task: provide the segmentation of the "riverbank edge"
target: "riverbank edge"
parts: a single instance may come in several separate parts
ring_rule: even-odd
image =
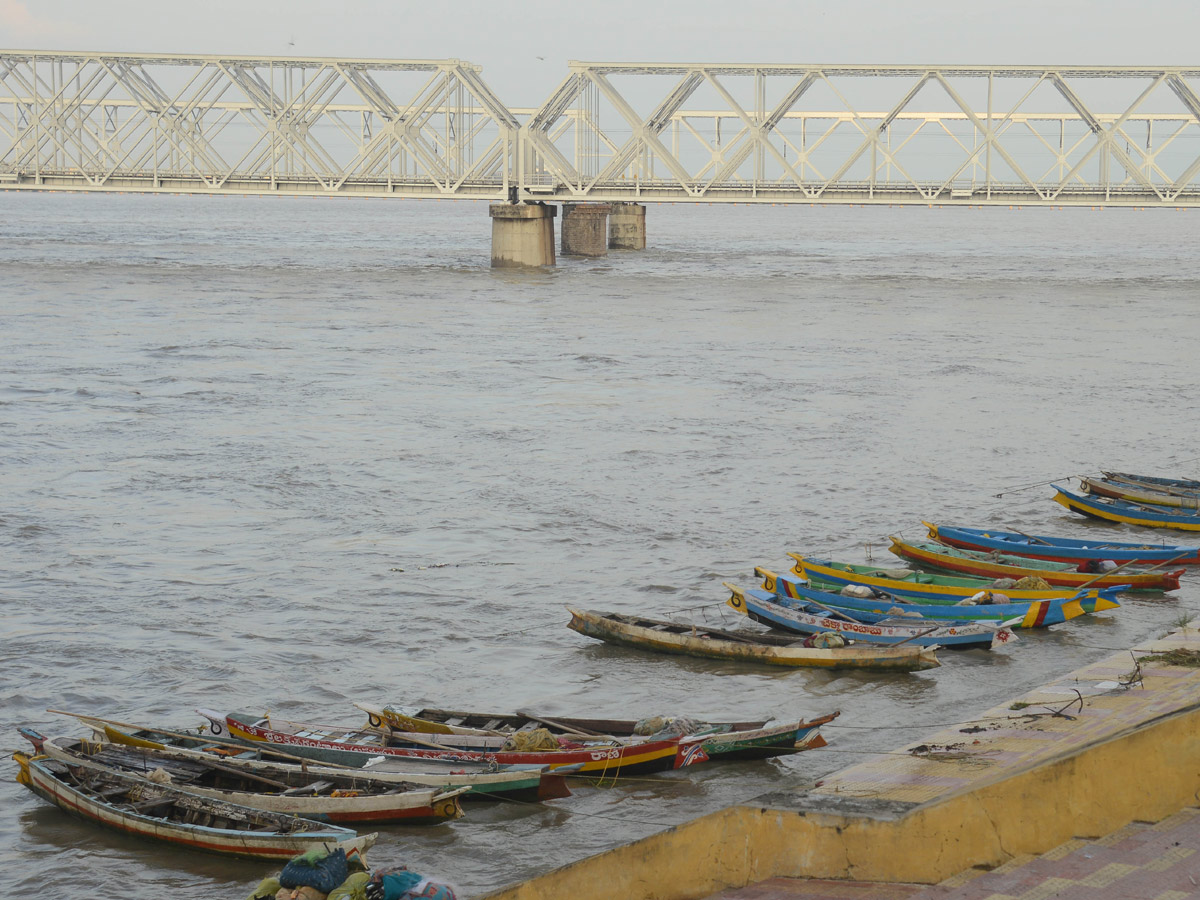
[[[1054,738],[1076,731],[1083,737],[1032,762],[1016,753],[1014,762],[969,772],[970,754],[941,762],[961,783],[924,803],[898,802],[886,784],[867,794],[857,790],[850,805],[839,800],[829,782],[850,781],[871,762],[828,776],[817,790],[770,794],[750,803],[727,808],[486,895],[482,900],[611,900],[692,900],[777,877],[934,884],[970,869],[991,869],[1019,856],[1041,854],[1073,838],[1099,838],[1135,821],[1157,822],[1196,802],[1200,777],[1200,668],[1135,664],[1138,655],[1179,648],[1200,649],[1199,619],[1160,639],[1077,670],[1055,683],[1106,684],[1120,670],[1138,678],[1080,700],[1079,716],[1045,718],[1024,738]],[[915,768],[929,763],[910,754],[921,746],[945,746],[945,736],[972,732],[967,722],[900,753]],[[1022,701],[1012,700],[973,722],[1010,720]],[[1045,704],[1048,687],[1022,695]],[[1146,699],[1157,687],[1164,701],[1156,709]],[[1085,703],[1096,715],[1083,716]]]

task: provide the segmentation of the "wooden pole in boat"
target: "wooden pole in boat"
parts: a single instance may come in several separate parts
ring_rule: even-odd
[[[924,631],[920,632],[894,644],[888,645],[893,647],[902,645],[918,638],[926,636],[938,630],[944,626],[940,624]]]
[[[276,745],[263,742],[240,742],[236,739],[230,738],[232,745],[243,747],[247,751],[252,751],[273,756],[305,766],[316,765],[327,767],[345,769],[350,772],[358,771],[358,767],[330,762],[318,762],[311,759],[297,756],[278,749]],[[137,730],[147,730],[171,737],[204,742],[208,740],[203,734],[184,732],[178,732],[161,728],[146,729],[142,726],[121,722],[87,714],[83,714],[48,708],[47,712],[75,718],[83,722],[98,722],[119,728]],[[220,740],[212,743],[222,743]]]
[[[1101,579],[1109,576],[1137,561],[1131,559],[1106,572],[1100,573],[1090,580],[1079,586],[1078,590],[1084,589]],[[1155,565],[1148,568],[1138,574],[1146,574],[1164,566],[1175,562],[1192,554],[1189,550],[1169,560],[1160,562]]]
[[[562,730],[567,737],[580,737],[589,738],[602,737],[611,738],[612,736],[577,726],[570,726],[565,723],[550,718],[540,717],[526,711],[517,710],[517,714],[538,723],[554,728]]]
[[[1039,545],[1052,546],[1050,542],[1038,538],[1013,527],[1009,526],[1007,530],[1011,531],[1018,534]]]

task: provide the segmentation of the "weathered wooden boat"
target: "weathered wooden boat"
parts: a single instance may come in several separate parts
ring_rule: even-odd
[[[1086,614],[1081,598],[1027,601],[1013,603],[993,602],[970,605],[957,605],[966,597],[961,597],[956,601],[906,596],[876,584],[849,582],[867,587],[878,593],[874,597],[862,598],[838,595],[838,609],[886,614],[893,609],[902,609],[906,615],[917,614],[926,618],[960,621],[985,621],[1013,628],[1039,628],[1062,623]],[[756,574],[763,578],[763,589],[785,597],[803,598],[800,590],[814,586],[803,577],[808,564],[797,562],[796,575],[777,575],[765,569],[756,568]],[[1097,609],[1115,608],[1118,604],[1103,597],[1092,601]]]
[[[503,800],[538,802],[563,798],[571,794],[564,775],[551,772],[548,766],[526,765],[501,766],[493,763],[465,763],[460,761],[412,760],[401,757],[302,746],[276,747],[266,743],[242,741],[227,735],[223,723],[219,735],[205,734],[161,728],[146,728],[76,713],[62,713],[74,717],[92,729],[100,739],[124,746],[170,749],[204,758],[213,757],[264,760],[319,777],[325,774],[340,774],[361,770],[374,779],[396,783],[407,782],[450,790],[463,787],[471,789],[461,798],[465,801]]]
[[[858,644],[832,649],[806,648],[800,638],[745,631],[726,631],[699,625],[675,623],[631,615],[578,610],[568,607],[572,617],[568,627],[584,635],[609,643],[658,652],[791,667],[840,668],[860,668],[916,671],[940,666],[933,648],[906,645],[898,647]]]
[[[812,587],[836,592],[848,585],[863,585],[902,597],[909,597],[920,602],[953,605],[982,591],[1001,592],[1016,604],[1032,600],[1079,601],[1082,612],[1090,613],[1119,607],[1116,588],[1105,588],[1033,590],[995,587],[994,579],[957,576],[832,561],[789,553],[795,562],[792,571]]]
[[[469,736],[460,736],[464,742],[478,741],[480,750],[438,743],[436,739],[443,736],[395,732],[383,733],[377,730],[316,725],[237,713],[221,715],[212,711],[197,710],[213,723],[222,722],[232,736],[250,741],[263,741],[286,747],[304,746],[419,759],[444,759],[459,762],[494,762],[498,764],[524,763],[548,766],[553,770],[564,768],[584,776],[614,777],[663,771],[703,761],[703,753],[688,752],[697,742],[693,740],[663,740],[633,744],[622,744],[604,741],[578,742],[552,750],[505,750]]]
[[[1200,531],[1200,511],[1169,510],[1162,507],[1130,501],[1077,494],[1058,485],[1051,485],[1056,492],[1054,500],[1073,512],[1090,517],[1128,524],[1157,528],[1167,528],[1190,531]]]
[[[17,781],[45,800],[72,815],[124,833],[194,849],[235,856],[285,860],[319,847],[363,854],[376,840],[377,834],[358,835],[352,829],[299,817],[272,813],[184,791],[143,778],[114,772],[81,760],[69,765],[57,760],[18,752],[13,755],[20,768]]]
[[[442,823],[463,816],[459,798],[470,789],[464,787],[452,789],[428,788],[413,783],[376,780],[355,769],[317,775],[276,764],[234,757],[206,759],[167,749],[123,746],[75,738],[48,738],[31,729],[20,729],[38,751],[69,766],[85,761],[104,770],[137,776],[169,779],[168,784],[197,794],[283,815],[295,815],[324,822],[421,825]]]
[[[745,589],[726,583],[731,595],[727,603],[730,607],[767,626],[800,634],[838,633],[848,638],[871,643],[890,644],[910,643],[923,646],[935,646],[947,649],[991,649],[996,645],[1017,640],[1010,628],[999,624],[984,624],[979,620],[961,621],[897,616],[858,610],[843,610],[827,601],[839,595],[796,586],[797,597],[782,595],[771,590]]]
[[[807,721],[770,724],[766,721],[695,723],[694,729],[677,734],[668,727],[662,733],[637,734],[638,720],[537,716],[526,713],[492,714],[409,707],[377,706],[364,703],[354,704],[367,714],[370,727],[430,735],[462,735],[507,738],[513,735],[543,728],[555,735],[573,739],[610,739],[622,742],[636,742],[671,736],[701,738],[700,745],[709,759],[756,759],[808,750],[827,745],[818,728],[837,717],[838,712]]]
[[[922,567],[981,577],[1020,579],[1026,577],[1038,577],[1055,586],[1076,588],[1092,586],[1101,587],[1120,587],[1125,591],[1171,591],[1179,589],[1179,578],[1186,570],[1182,568],[1171,572],[1146,570],[1127,567],[1109,574],[1082,572],[1070,564],[1004,554],[994,551],[967,550],[936,542],[908,542],[891,535],[890,552]]]
[[[1160,477],[1108,471],[1103,471],[1102,475],[1110,481],[1161,488],[1170,488],[1187,490],[1200,491],[1200,481],[1192,479],[1184,479]]]
[[[1154,487],[1096,478],[1079,477],[1080,487],[1082,493],[1119,499],[1156,506],[1165,507],[1169,511],[1173,508],[1189,509],[1194,510],[1200,508],[1200,490],[1166,487]]]
[[[1119,563],[1200,565],[1200,546],[1189,546],[1110,541],[1100,538],[1079,539],[1027,534],[1005,530],[954,527],[923,522],[932,540],[966,549],[990,551],[995,550],[1017,556],[1050,560],[1078,565],[1091,561],[1108,560]]]

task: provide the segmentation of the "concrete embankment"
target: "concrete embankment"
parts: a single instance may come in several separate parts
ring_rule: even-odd
[[[972,869],[988,869],[1044,853],[1076,838],[1101,838],[1133,822],[1156,822],[1195,804],[1200,796],[1200,667],[1160,654],[1173,650],[1200,652],[1200,619],[1166,637],[1111,656],[920,741],[832,775],[811,787],[766,795],[564,867],[488,895],[487,900],[639,900],[689,900],[779,877],[935,885]]]

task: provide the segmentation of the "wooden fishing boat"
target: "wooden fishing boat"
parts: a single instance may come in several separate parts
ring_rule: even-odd
[[[1077,567],[1052,561],[1007,555],[994,551],[967,550],[936,542],[907,542],[890,535],[890,552],[922,567],[981,577],[1020,579],[1026,577],[1038,577],[1055,586],[1077,588],[1090,586],[1105,587],[1121,586],[1124,591],[1171,591],[1179,589],[1179,578],[1186,570],[1182,568],[1171,572],[1158,572],[1129,568],[1107,574],[1080,572]]]
[[[956,601],[906,596],[876,584],[861,581],[846,583],[865,586],[876,592],[876,596],[868,598],[837,595],[838,609],[869,612],[882,615],[895,608],[930,619],[948,619],[961,622],[983,621],[1014,628],[1039,628],[1062,623],[1086,614],[1081,598],[1027,601],[970,605],[958,605],[965,597]],[[784,597],[802,598],[801,589],[814,586],[803,577],[810,560],[795,566],[797,576],[777,575],[765,569],[756,568],[756,574],[763,578],[763,588]],[[1114,608],[1120,604],[1103,597],[1091,601],[1098,610]]]
[[[1153,487],[1095,478],[1079,477],[1080,487],[1082,493],[1163,507],[1169,512],[1173,508],[1194,510],[1200,508],[1200,490],[1165,487]]]
[[[393,732],[383,733],[377,730],[316,725],[237,713],[223,715],[211,711],[197,710],[213,723],[222,722],[232,736],[249,741],[264,741],[289,748],[297,746],[324,748],[415,759],[444,759],[459,762],[494,762],[498,764],[523,763],[548,766],[553,770],[564,768],[581,775],[609,777],[664,771],[704,761],[704,754],[695,752],[697,741],[688,739],[660,740],[625,745],[609,741],[571,742],[573,746],[560,745],[559,750],[503,750],[493,742],[470,736],[458,736],[463,743],[477,742],[479,749],[440,743],[436,739],[446,736]]]
[[[21,767],[16,780],[45,800],[72,815],[124,833],[194,849],[242,857],[286,860],[315,848],[343,849],[349,854],[363,854],[376,840],[377,834],[357,835],[353,830],[300,817],[272,813],[192,793],[138,777],[104,769],[82,759],[68,765],[58,760],[18,752],[13,756]]]
[[[725,583],[732,594],[727,603],[730,607],[767,626],[800,634],[838,633],[848,638],[871,643],[888,644],[910,643],[922,646],[935,646],[947,649],[991,649],[996,645],[1015,641],[1016,637],[1007,626],[983,624],[978,620],[961,621],[895,616],[867,611],[845,611],[827,601],[839,595],[796,586],[799,597],[781,595],[772,590],[744,589]]]
[[[1101,473],[1107,480],[1151,487],[1180,489],[1185,490],[1200,491],[1200,481],[1192,479],[1182,479],[1159,477],[1109,471],[1105,471]]]
[[[1073,512],[1090,517],[1129,524],[1158,528],[1167,528],[1190,531],[1200,531],[1200,511],[1167,510],[1160,506],[1138,503],[1131,501],[1090,496],[1077,494],[1057,485],[1051,485],[1056,492],[1054,500]]]
[[[1005,530],[953,527],[923,522],[932,540],[961,548],[988,551],[995,550],[1017,556],[1050,560],[1078,565],[1091,561],[1108,560],[1119,563],[1200,565],[1200,546],[1188,546],[1108,541],[1102,538],[1078,539],[1027,534]]]
[[[932,648],[912,646],[890,647],[876,645],[852,644],[836,649],[806,648],[800,638],[745,631],[727,631],[696,625],[675,623],[638,616],[578,610],[568,607],[572,617],[568,627],[584,635],[609,643],[658,652],[791,667],[858,668],[916,671],[940,666]]]
[[[701,738],[700,745],[709,759],[757,759],[798,752],[823,746],[827,743],[818,731],[820,727],[836,718],[837,712],[810,721],[770,724],[766,722],[735,722],[695,723],[695,729],[676,734],[669,726],[661,733],[637,734],[638,720],[535,716],[527,713],[495,714],[385,706],[355,703],[356,707],[367,713],[369,726],[428,735],[463,735],[507,738],[511,735],[543,728],[558,736],[574,740],[604,738],[628,743],[677,736]]]
[[[459,799],[469,788],[446,789],[424,787],[413,783],[376,780],[356,770],[316,775],[298,769],[255,760],[198,756],[165,749],[123,746],[73,738],[48,738],[31,729],[19,729],[42,754],[71,766],[83,761],[105,770],[142,777],[154,773],[156,777],[169,778],[168,784],[201,795],[275,813],[300,816],[322,822],[424,825],[442,823],[463,816]]]
[[[848,585],[862,585],[878,589],[884,592],[928,603],[953,605],[982,591],[1000,591],[1016,604],[1032,600],[1079,601],[1082,612],[1087,613],[1116,608],[1120,605],[1115,597],[1117,590],[1113,588],[1075,590],[1056,588],[1049,590],[998,588],[991,579],[947,575],[902,569],[889,569],[876,566],[831,561],[789,553],[795,562],[792,571],[815,588],[837,592]]]
[[[535,802],[564,798],[571,794],[564,775],[551,772],[548,766],[526,765],[499,766],[493,763],[465,763],[460,761],[412,760],[401,757],[301,746],[277,747],[261,742],[247,742],[228,736],[222,722],[220,736],[160,728],[145,728],[77,713],[62,713],[73,716],[92,729],[99,739],[124,746],[169,749],[202,758],[264,760],[318,777],[362,770],[373,779],[394,783],[411,782],[425,786],[450,790],[464,787],[470,790],[461,798],[465,801],[503,800]]]

